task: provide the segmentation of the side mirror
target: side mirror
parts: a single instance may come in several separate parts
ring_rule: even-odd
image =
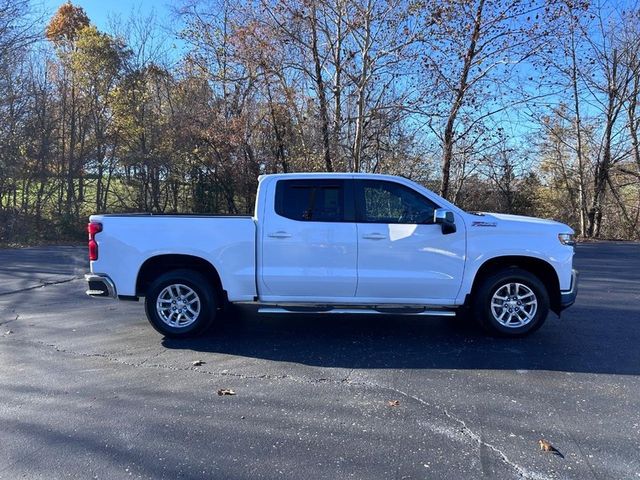
[[[434,210],[434,223],[441,225],[443,235],[450,234],[456,232],[455,220],[453,212],[448,210],[439,208]]]

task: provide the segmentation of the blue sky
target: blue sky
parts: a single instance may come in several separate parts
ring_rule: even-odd
[[[160,24],[170,24],[172,16],[172,4],[174,5],[178,2],[167,0],[72,0],[72,4],[82,7],[86,12],[91,21],[102,31],[109,31],[109,18],[120,16],[124,22],[133,13],[146,17],[153,13]],[[47,16],[51,16],[57,9],[62,4],[67,0],[42,0],[44,7]]]
[[[176,37],[181,28],[181,23],[175,12],[176,7],[181,6],[182,0],[72,0],[73,4],[83,8],[91,21],[100,31],[112,34],[116,32],[127,35],[121,28],[126,28],[128,20],[133,18],[146,22],[150,19],[154,20],[151,24],[152,38],[146,45],[145,49],[137,51],[140,55],[147,56],[146,61],[153,56],[161,55],[167,64],[179,62],[186,49],[185,43]],[[60,6],[68,0],[38,0],[34,0],[33,8],[44,14],[45,25]],[[126,40],[135,52],[135,34]],[[114,23],[121,26],[114,29]]]

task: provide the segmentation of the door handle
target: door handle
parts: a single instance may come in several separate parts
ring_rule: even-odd
[[[366,234],[362,236],[363,239],[380,240],[386,239],[387,237],[386,235],[379,233],[369,233],[371,234]]]
[[[292,237],[290,236],[292,235],[284,231],[276,231],[278,232],[273,232],[268,234],[269,237],[274,238],[279,238],[283,239]]]

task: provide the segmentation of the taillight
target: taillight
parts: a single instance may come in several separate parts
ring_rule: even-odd
[[[87,225],[88,236],[89,238],[88,244],[89,252],[89,260],[94,261],[98,259],[98,245],[94,238],[96,234],[102,231],[102,223],[92,222]]]

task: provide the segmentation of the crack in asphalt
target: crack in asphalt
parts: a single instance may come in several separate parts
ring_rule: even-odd
[[[552,478],[527,469],[510,460],[504,452],[493,444],[487,442],[479,435],[467,426],[466,422],[455,415],[445,408],[443,411],[447,417],[457,422],[462,426],[461,432],[477,443],[489,449],[499,456],[500,460],[507,465],[511,467],[524,478],[538,480],[546,480]]]
[[[52,348],[55,352],[62,353],[78,357],[95,358],[101,358],[105,360],[134,368],[159,368],[174,371],[188,371],[220,378],[226,377],[253,380],[279,380],[286,379],[295,383],[314,384],[327,382],[334,384],[388,390],[410,399],[424,406],[433,407],[427,401],[417,396],[391,386],[369,381],[353,381],[348,379],[355,369],[351,369],[345,377],[338,379],[331,379],[325,378],[311,379],[288,375],[250,375],[227,372],[215,372],[197,367],[179,367],[158,363],[146,363],[165,352],[161,351],[138,363],[128,362],[116,357],[100,353],[86,353],[65,349],[51,343],[21,339],[17,342]],[[437,410],[442,411],[447,418],[460,426],[456,429],[450,427],[443,429],[429,423],[425,425],[436,433],[442,434],[453,440],[461,440],[459,433],[464,438],[487,448],[495,454],[501,462],[511,468],[522,478],[533,480],[548,480],[552,478],[527,469],[510,460],[502,450],[493,444],[486,441],[469,427],[465,421],[452,413],[447,408],[433,405]]]
[[[38,284],[39,285],[34,285],[20,289],[6,292],[0,292],[0,296],[5,296],[9,295],[37,289],[53,285],[57,285],[71,282],[83,278],[82,276],[74,276],[72,277],[61,280],[55,281],[44,281]]]
[[[173,371],[191,371],[202,374],[206,374],[215,377],[230,377],[244,379],[279,379],[288,378],[292,380],[296,378],[288,375],[248,375],[225,372],[213,372],[195,367],[179,367],[158,363],[146,363],[165,352],[161,351],[142,361],[137,363],[127,361],[107,354],[78,352],[62,348],[54,344],[40,341],[33,341],[21,339],[18,342],[27,344],[52,348],[54,351],[78,357],[91,358],[101,358],[111,362],[135,368],[158,368]]]
[[[164,350],[161,350],[157,352],[157,353],[142,361],[138,366],[142,367],[147,361],[154,359],[158,357],[164,353]]]
[[[546,476],[536,472],[527,469],[510,460],[504,452],[494,445],[483,440],[482,437],[467,426],[466,422],[450,412],[447,408],[442,408],[436,405],[435,408],[443,411],[446,417],[460,425],[459,433],[476,443],[485,447],[496,453],[502,462],[516,471],[523,478],[535,480],[550,480],[551,477]],[[394,391],[399,394],[412,399],[426,406],[432,406],[427,402],[421,398],[398,389],[386,386],[384,387]],[[452,438],[456,436],[454,432],[449,432]]]
[[[0,326],[7,325],[10,323],[17,321],[20,317],[20,315],[18,314],[16,314],[15,318],[11,320],[8,320],[4,322],[0,322]]]

